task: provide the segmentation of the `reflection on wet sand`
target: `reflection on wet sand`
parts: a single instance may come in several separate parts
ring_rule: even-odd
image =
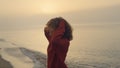
[[[7,61],[1,58],[3,57],[0,55],[0,68],[13,68],[13,66]]]

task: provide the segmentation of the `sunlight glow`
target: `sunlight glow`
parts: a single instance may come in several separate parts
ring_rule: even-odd
[[[42,13],[49,14],[54,14],[58,13],[58,6],[57,5],[53,3],[47,3],[49,2],[45,3],[41,6],[41,9]]]

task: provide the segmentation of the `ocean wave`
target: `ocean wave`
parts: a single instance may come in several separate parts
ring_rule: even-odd
[[[42,53],[35,51],[24,48],[20,48],[20,49],[23,53],[24,54],[30,58],[31,59],[32,59],[35,64],[33,68],[46,68],[46,55]]]
[[[46,66],[47,61],[46,63],[47,59],[47,55],[41,52],[36,51],[22,47],[17,47],[16,45],[18,44],[10,42],[9,42],[4,39],[0,39],[0,54],[3,58],[3,59],[8,61],[12,64],[14,68],[46,68],[47,64]],[[111,61],[115,60],[107,57],[106,58],[102,56],[103,57],[98,56],[100,57],[95,56],[90,54],[91,55],[84,55],[82,59],[82,54],[80,59],[78,56],[74,57],[70,57],[69,59],[66,59],[66,63],[68,67],[69,68],[120,68],[120,66],[118,62],[114,63],[115,62],[111,62]]]

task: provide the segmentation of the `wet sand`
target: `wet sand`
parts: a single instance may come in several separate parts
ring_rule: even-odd
[[[2,58],[0,54],[0,68],[13,68],[13,66],[7,61],[3,59]]]

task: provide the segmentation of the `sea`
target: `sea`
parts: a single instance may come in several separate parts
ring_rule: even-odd
[[[73,68],[120,68],[120,24],[99,24],[89,25],[80,24],[76,25],[73,25],[73,39],[70,43],[70,45],[66,60],[69,63],[71,63],[70,67]],[[6,41],[11,43],[14,44],[15,47],[22,47],[30,49],[47,54],[46,52],[48,44],[48,42],[44,35],[44,26],[41,27],[36,29],[34,29],[10,30],[1,30],[0,33],[0,41]],[[6,45],[0,44],[0,48],[4,47]],[[28,62],[31,62],[32,61],[28,58],[26,59],[30,61]],[[15,60],[14,58],[14,61],[16,61],[20,62],[20,60]],[[3,58],[5,56],[4,54]],[[23,65],[25,68],[24,64]],[[9,45],[8,47],[10,47]],[[16,57],[18,57],[17,55]],[[32,63],[28,63],[30,64]],[[32,64],[31,66],[33,66]],[[29,66],[28,68],[30,68]]]

